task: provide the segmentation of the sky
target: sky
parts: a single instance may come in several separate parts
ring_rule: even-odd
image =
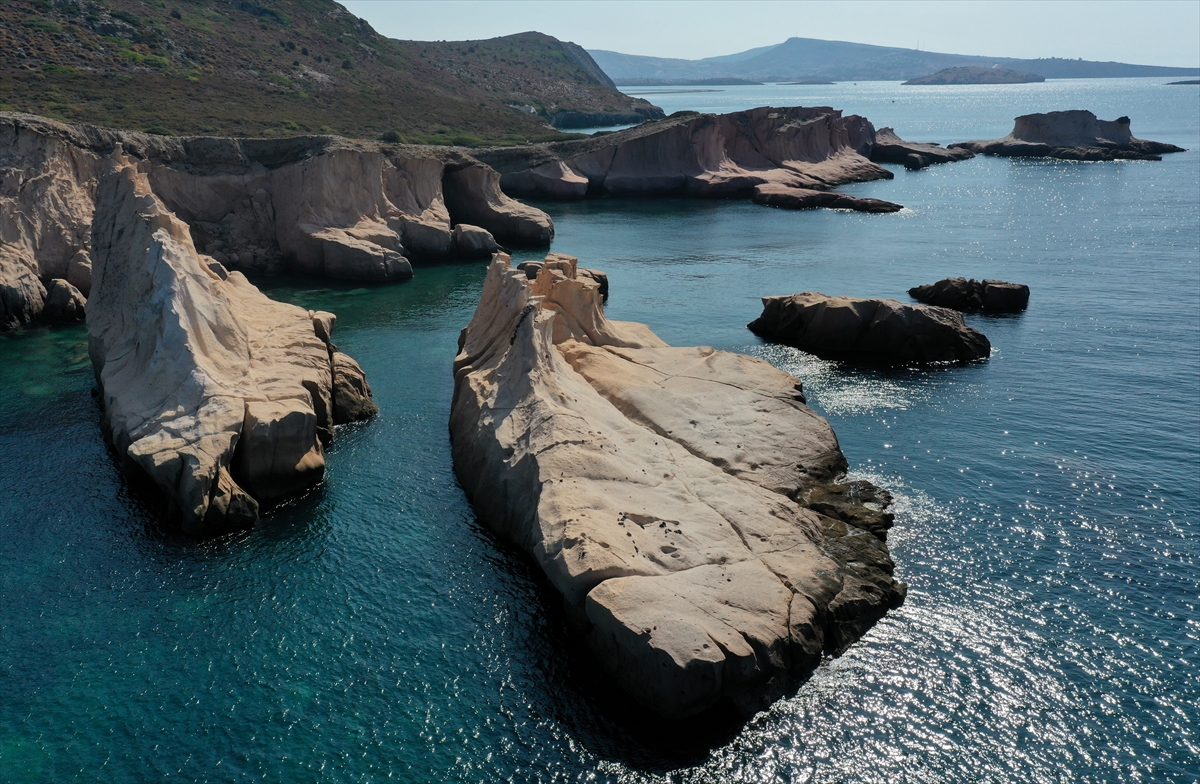
[[[793,36],[847,41],[947,53],[1020,58],[1057,57],[1200,68],[1200,0],[1046,0],[913,1],[841,0],[528,0],[340,0],[345,7],[388,37],[415,40],[472,40],[534,30],[593,49],[604,49],[632,54],[691,59],[728,54],[777,43]]]

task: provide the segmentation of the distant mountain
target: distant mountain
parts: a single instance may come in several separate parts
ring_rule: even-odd
[[[1200,75],[1200,68],[1179,68],[1053,58],[1033,59],[1003,58],[949,54],[819,39],[791,38],[778,45],[748,50],[737,54],[694,60],[646,57],[601,50],[588,50],[592,57],[615,82],[631,79],[649,79],[674,82],[716,78],[739,78],[767,82],[811,80],[840,81],[904,81],[958,66],[1001,67],[1051,78],[1084,78]]]
[[[903,85],[968,85],[991,84],[1011,84],[1044,82],[1045,78],[1041,76],[999,67],[986,68],[977,66],[960,66],[943,70],[933,74],[906,81]]]

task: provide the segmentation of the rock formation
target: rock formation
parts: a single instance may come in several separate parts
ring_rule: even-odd
[[[866,119],[858,116],[843,117],[841,111],[826,107],[762,108],[722,115],[685,113],[592,139],[478,151],[479,158],[501,172],[500,186],[511,196],[553,199],[578,199],[601,195],[624,196],[685,195],[705,197],[751,197],[756,186],[767,184],[825,190],[846,183],[892,178],[892,173],[868,161],[874,138],[874,129]]]
[[[1130,117],[1121,117],[1114,121],[1099,120],[1091,111],[1074,110],[1025,115],[1015,118],[1014,130],[1007,136],[998,140],[962,142],[950,145],[950,149],[963,149],[978,153],[1014,157],[1045,157],[1086,161],[1109,161],[1119,159],[1146,160],[1161,160],[1160,154],[1185,151],[1175,145],[1139,139],[1132,136]]]
[[[504,254],[493,259],[474,318],[460,338],[450,425],[455,469],[483,522],[531,555],[563,598],[569,617],[601,665],[629,695],[668,718],[687,717],[726,702],[747,712],[780,694],[789,677],[815,666],[824,651],[840,651],[905,596],[882,538],[892,519],[881,510],[887,495],[864,483],[836,483],[847,464],[829,424],[805,405],[800,381],[761,360],[704,347],[670,348],[643,325],[610,321],[604,317],[596,278],[580,274],[575,258],[554,254],[537,268],[512,269]]]
[[[793,187],[780,184],[771,183],[757,186],[752,197],[755,203],[790,209],[811,209],[821,207],[875,213],[888,213],[897,212],[903,209],[902,205],[877,199],[855,197],[834,191],[820,191]]]
[[[261,140],[199,137],[177,138],[70,125],[28,115],[0,113],[0,330],[32,321],[41,313],[50,279],[64,278],[87,297],[90,289],[91,228],[100,162],[117,148],[146,164],[149,185],[164,206],[187,224],[194,244],[226,267],[254,273],[291,271],[352,280],[383,281],[406,279],[412,275],[411,260],[485,256],[500,247],[495,240],[522,245],[549,245],[554,225],[543,212],[516,202],[499,191],[499,174],[463,152],[447,148],[389,145],[330,137]]]
[[[922,363],[978,360],[990,356],[990,343],[983,334],[966,325],[958,312],[944,308],[904,304],[888,299],[860,299],[845,297],[829,297],[821,293],[806,292],[787,296],[763,297],[763,314],[747,327],[765,339],[797,347],[813,353],[835,356],[869,356],[893,361]]]
[[[249,525],[257,518],[259,503],[272,501],[320,482],[325,468],[324,447],[332,437],[339,405],[351,418],[375,413],[360,368],[328,343],[334,318],[268,299],[239,273],[196,251],[188,225],[171,213],[151,188],[151,164],[115,154],[97,184],[91,246],[94,263],[92,293],[88,306],[89,351],[101,392],[104,431],[119,455],[150,477],[165,494],[186,532],[207,534]]]
[[[934,143],[909,142],[901,139],[890,126],[877,130],[870,154],[871,161],[882,163],[894,163],[907,165],[909,156],[915,154],[924,158],[930,163],[944,163],[973,158],[974,154],[970,150],[959,148],[944,148]]]
[[[995,280],[977,280],[960,277],[943,279],[935,283],[915,287],[908,290],[909,295],[921,302],[931,305],[962,311],[980,311],[1003,313],[1019,312],[1027,308],[1030,291],[1028,286]]]

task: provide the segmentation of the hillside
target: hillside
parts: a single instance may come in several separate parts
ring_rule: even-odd
[[[904,85],[971,85],[994,84],[1014,84],[1044,82],[1045,78],[1041,76],[999,67],[987,68],[975,66],[961,66],[942,70],[936,73],[903,82]]]
[[[1053,58],[1031,60],[949,54],[819,39],[791,38],[781,44],[720,57],[690,60],[637,56],[602,50],[590,50],[590,54],[611,78],[622,83],[630,79],[677,81],[713,78],[738,78],[769,82],[808,80],[846,81],[859,80],[909,80],[956,66],[1001,67],[1040,75],[1047,78],[1082,78],[1197,75],[1200,69],[1175,68]]]
[[[331,0],[6,0],[0,7],[0,110],[31,112],[65,120],[162,133],[272,136],[318,133],[430,143],[513,143],[559,137],[551,125],[585,124],[599,114],[619,116],[626,122],[663,115],[647,102],[620,94],[583,48],[535,32],[473,42],[418,42],[387,39]]]

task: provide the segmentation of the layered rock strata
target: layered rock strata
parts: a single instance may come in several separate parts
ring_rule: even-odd
[[[777,184],[758,185],[754,190],[753,202],[788,209],[814,209],[819,207],[874,213],[893,213],[903,209],[903,205],[877,199],[856,197],[834,191],[820,191],[793,187]]]
[[[1000,313],[1012,313],[1027,309],[1030,291],[1027,285],[994,280],[977,280],[960,277],[943,279],[935,283],[915,287],[908,290],[910,296],[926,304],[962,311],[980,311]]]
[[[990,354],[990,343],[982,333],[966,325],[960,313],[946,308],[905,304],[889,299],[861,299],[846,297],[830,297],[820,293],[804,292],[798,294],[763,298],[763,313],[747,327],[765,339],[790,345],[819,355],[875,357],[892,361],[919,363],[969,361],[987,358]]]
[[[392,145],[328,137],[263,140],[200,137],[176,138],[65,124],[28,115],[0,113],[0,330],[32,321],[39,317],[51,279],[66,279],[86,297],[90,283],[91,229],[101,160],[118,148],[147,166],[148,184],[164,206],[187,224],[195,245],[227,268],[254,273],[296,272],[350,280],[387,281],[412,277],[411,260],[485,257],[504,244],[549,245],[554,225],[545,213],[512,200],[499,189],[499,174],[463,152],[444,148]]]
[[[1044,157],[1085,161],[1108,161],[1121,159],[1142,160],[1161,160],[1161,154],[1185,151],[1176,145],[1139,139],[1132,136],[1130,117],[1121,117],[1114,121],[1099,120],[1091,111],[1073,110],[1024,115],[1016,118],[1013,131],[1005,138],[988,141],[974,141],[951,144],[950,149],[964,149],[976,153],[1013,157]]]
[[[361,368],[329,343],[334,317],[270,300],[239,273],[196,251],[188,225],[171,213],[151,188],[150,165],[117,155],[97,184],[91,245],[95,265],[88,309],[89,351],[101,393],[103,430],[119,455],[145,473],[163,491],[186,532],[207,534],[249,525],[256,519],[260,503],[273,501],[320,482],[325,469],[324,449],[338,420],[368,416],[375,411]]]
[[[684,195],[706,197],[751,197],[756,186],[767,184],[825,190],[846,183],[892,178],[892,173],[868,160],[874,139],[874,129],[867,119],[827,107],[761,108],[722,115],[686,113],[592,139],[480,151],[477,156],[501,173],[500,187],[511,196],[553,199],[578,199],[597,196],[647,196]]]
[[[908,164],[910,156],[915,155],[921,156],[929,163],[945,163],[968,159],[974,157],[974,152],[960,147],[945,148],[935,143],[908,142],[899,137],[891,127],[877,129],[870,153],[870,160],[880,163]]]
[[[608,321],[601,307],[600,284],[570,257],[553,255],[537,268],[515,269],[499,254],[490,266],[476,313],[460,339],[450,424],[455,470],[483,522],[530,554],[564,600],[569,616],[600,664],[629,695],[663,716],[680,719],[724,703],[752,711],[779,694],[790,676],[815,666],[823,652],[844,649],[905,596],[882,538],[892,519],[881,507],[890,499],[865,483],[836,483],[847,464],[829,424],[805,405],[800,381],[759,359],[703,347],[668,347],[643,324]]]

